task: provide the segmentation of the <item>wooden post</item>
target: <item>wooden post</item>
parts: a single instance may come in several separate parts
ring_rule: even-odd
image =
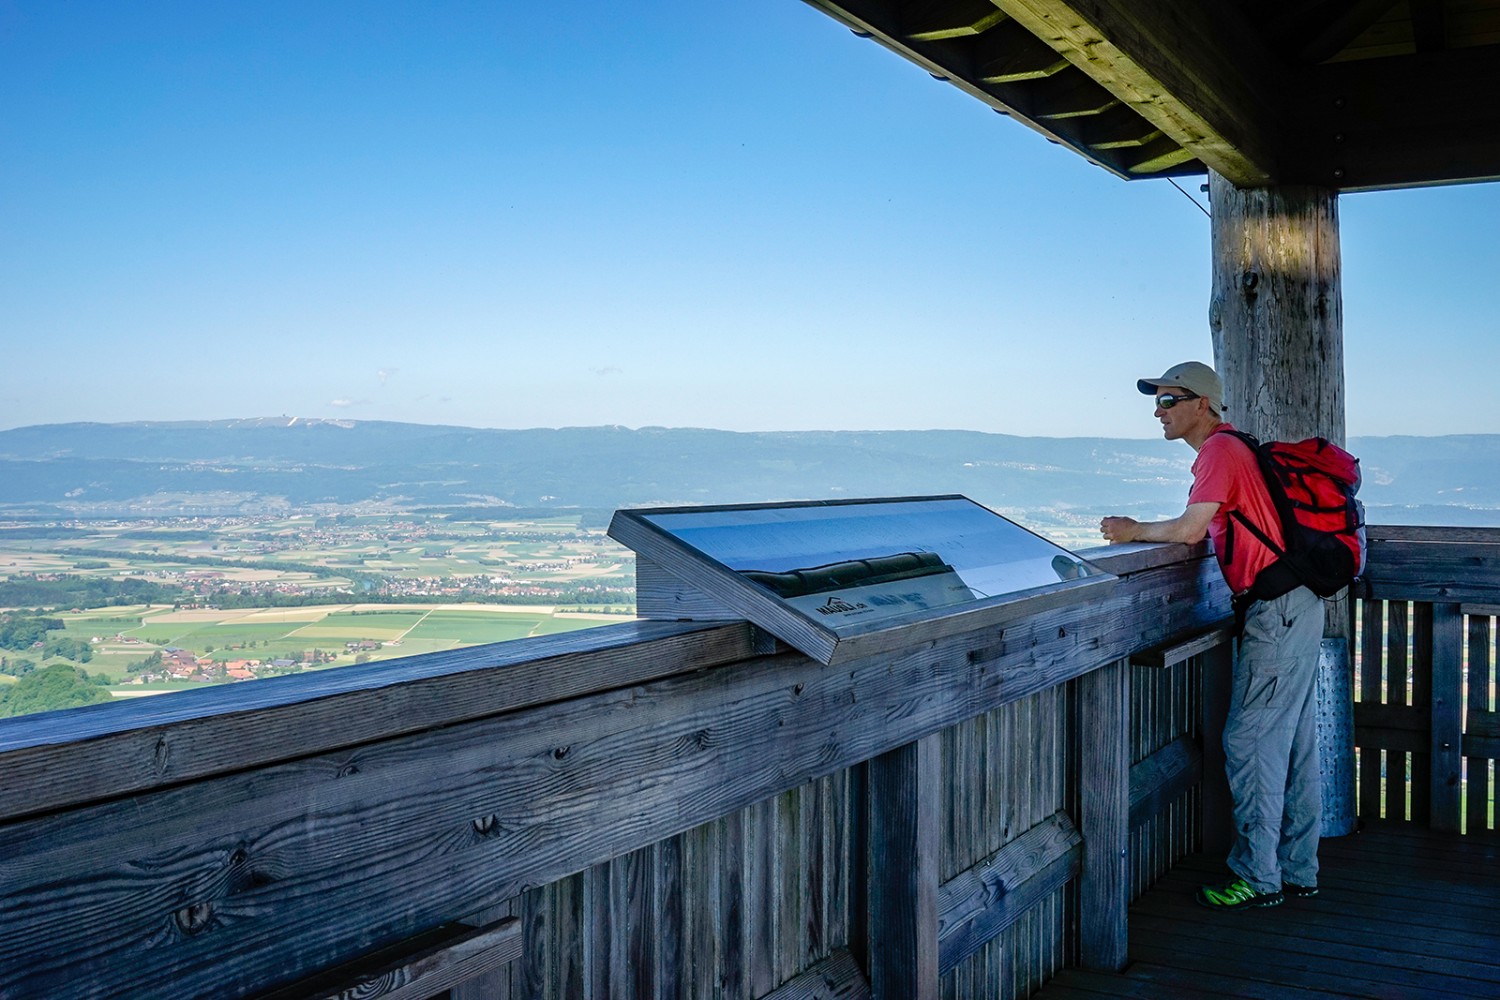
[[[1433,604],[1430,702],[1432,743],[1430,761],[1430,829],[1454,833],[1461,832],[1462,814],[1461,796],[1463,704],[1462,665],[1463,643],[1461,608],[1456,603]]]
[[[1079,682],[1079,825],[1085,844],[1079,890],[1080,928],[1080,962],[1085,969],[1119,971],[1128,961],[1129,854],[1130,672],[1128,660],[1120,660],[1081,676]]]
[[[1242,430],[1264,438],[1294,440],[1320,435],[1342,446],[1345,436],[1340,245],[1336,191],[1318,188],[1286,186],[1242,190],[1211,172],[1213,288],[1209,315],[1216,367],[1225,385],[1226,418]]]
[[[1346,442],[1342,321],[1341,258],[1337,192],[1331,189],[1288,185],[1242,190],[1210,170],[1213,272],[1209,318],[1216,366],[1225,387],[1226,420],[1263,440],[1297,440],[1319,435],[1340,446]],[[1348,592],[1325,604],[1325,637],[1346,639],[1354,648]],[[1352,772],[1344,793],[1350,801],[1354,794]],[[1352,718],[1352,703],[1334,709]],[[1337,688],[1352,691],[1352,679]]]
[[[941,737],[934,734],[871,759],[868,768],[868,963],[870,988],[874,997],[937,1000],[939,987],[939,956],[938,923],[941,754]]]
[[[1210,171],[1213,271],[1209,318],[1216,368],[1225,386],[1226,420],[1263,440],[1295,440],[1319,435],[1341,446],[1345,443],[1345,422],[1340,239],[1336,191],[1296,185],[1242,190]],[[1327,605],[1325,636],[1351,639],[1346,595]]]

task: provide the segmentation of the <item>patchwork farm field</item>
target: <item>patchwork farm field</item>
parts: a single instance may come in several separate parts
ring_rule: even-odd
[[[112,692],[120,696],[193,687],[207,680],[228,680],[214,673],[238,667],[258,676],[343,666],[580,629],[615,621],[631,620],[631,614],[574,614],[548,606],[524,607],[456,604],[452,605],[335,605],[294,609],[241,609],[233,611],[176,611],[169,607],[142,607],[57,613],[68,636],[89,642],[94,653],[86,668],[90,674],[108,676]],[[161,676],[171,659],[190,652],[202,667],[199,680]],[[163,666],[142,668],[142,662],[163,656]]]
[[[0,524],[1,618],[40,614],[53,623],[44,643],[0,648],[0,683],[9,687],[31,672],[67,663],[119,698],[319,669],[327,669],[586,628],[634,618],[634,559],[583,514],[529,519],[382,511],[375,514],[339,513],[270,518],[164,518]]]

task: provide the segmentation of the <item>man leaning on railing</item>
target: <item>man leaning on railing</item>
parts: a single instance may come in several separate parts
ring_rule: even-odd
[[[1202,906],[1223,910],[1280,905],[1286,896],[1316,895],[1321,803],[1316,727],[1316,681],[1324,615],[1320,598],[1300,584],[1279,595],[1246,604],[1232,683],[1231,703],[1223,737],[1227,775],[1234,804],[1235,840],[1227,860],[1232,877],[1222,884],[1199,887],[1195,897]],[[1183,440],[1197,452],[1186,510],[1177,518],[1149,523],[1115,515],[1101,520],[1101,533],[1110,542],[1198,542],[1209,535],[1226,582],[1234,595],[1248,595],[1260,572],[1276,561],[1278,555],[1252,532],[1233,532],[1234,519],[1245,518],[1277,547],[1283,545],[1281,524],[1253,450],[1232,434],[1233,427],[1223,420],[1223,385],[1213,369],[1196,361],[1171,366],[1160,378],[1138,380],[1139,391],[1153,397],[1166,440]]]

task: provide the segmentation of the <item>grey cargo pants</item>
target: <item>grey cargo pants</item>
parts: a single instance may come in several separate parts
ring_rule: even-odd
[[[1283,880],[1310,887],[1317,884],[1317,853],[1321,822],[1321,788],[1316,732],[1316,681],[1324,618],[1322,601],[1303,586],[1279,598],[1250,605],[1233,670],[1230,707],[1223,738],[1229,786],[1234,803],[1235,841],[1227,865],[1260,892],[1280,891]]]

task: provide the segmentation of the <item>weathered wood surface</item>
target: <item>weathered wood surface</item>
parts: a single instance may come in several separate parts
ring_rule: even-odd
[[[1359,711],[1380,704],[1384,687],[1384,663],[1383,650],[1385,630],[1383,602],[1367,599],[1359,602],[1357,610],[1360,624],[1357,647],[1353,657],[1356,666],[1357,684],[1354,720],[1356,731],[1356,742],[1362,749],[1357,751],[1358,765],[1357,778],[1358,814],[1367,820],[1382,815],[1381,791],[1382,762],[1381,753],[1362,742],[1367,738],[1360,732]]]
[[[335,970],[327,976],[319,976],[329,985],[297,984],[264,996],[259,1000],[424,1000],[459,984],[512,961],[522,953],[522,923],[514,917],[507,917],[482,928],[461,928],[431,943],[412,944],[413,950],[384,962],[364,962],[346,970]]]
[[[77,981],[124,996],[171,977],[183,996],[239,996],[327,965],[329,955],[357,954],[504,901],[527,888],[575,873],[1023,697],[1223,615],[1223,590],[1205,584],[1206,566],[1189,564],[1132,577],[1107,605],[1057,610],[1004,631],[832,670],[793,654],[751,660],[352,747],[262,768],[6,824],[0,831],[0,891],[13,904],[0,914],[0,980],[30,993],[54,993]],[[112,916],[104,925],[78,921],[77,912],[105,906]],[[615,871],[609,888],[629,894],[631,875]],[[359,925],[328,919],[338,912],[360,913]],[[768,982],[751,962],[747,985]]]
[[[459,918],[476,924],[516,917],[524,943],[520,959],[454,987],[453,998],[759,996],[799,986],[809,996],[864,996],[858,977],[808,978],[809,969],[869,968],[868,862],[863,761],[918,740],[938,742],[945,788],[937,837],[943,881],[932,931],[944,997],[1023,996],[1064,963],[1063,886],[1080,862],[1071,852],[1130,844],[1128,892],[1188,830],[1180,767],[1195,705],[1188,662],[1165,670],[1123,666],[1132,653],[1208,626],[1223,616],[1224,592],[1212,562],[1201,559],[1133,573],[1099,607],[1055,609],[1019,624],[828,669],[795,654],[745,656],[746,625],[648,627],[636,649],[675,657],[636,669],[612,637],[590,637],[619,672],[593,677],[591,657],[536,659],[586,676],[551,676],[535,665],[538,689],[484,694],[492,708],[445,727],[345,734],[352,743],[308,753],[340,735],[318,732],[287,744],[281,761],[101,800],[91,790],[47,814],[7,818],[0,835],[0,998],[148,994],[171,982],[175,996],[237,997],[304,980],[336,962],[407,941]],[[1461,641],[1460,608],[1362,601],[1362,632],[1392,663],[1378,699],[1359,708],[1402,734],[1451,727],[1453,681],[1440,676]],[[1473,758],[1500,736],[1495,713],[1472,702],[1475,679],[1493,678],[1492,621],[1469,615],[1469,710],[1460,750]],[[1075,779],[1086,804],[1078,825],[1088,844],[1033,850],[1037,825],[1065,806]],[[62,768],[81,768],[92,748],[36,743]],[[1069,716],[1068,681],[1078,689],[1080,706],[1112,702],[1123,710]],[[405,679],[443,702],[446,682],[417,673]],[[306,706],[261,706],[271,726]],[[1125,720],[1098,747],[1096,719]],[[1091,671],[1117,662],[1127,689]],[[1427,781],[1432,812],[1443,809],[1441,781]],[[380,699],[361,681],[337,696]],[[1430,738],[1411,747],[1430,761],[1438,767]],[[975,884],[998,887],[977,910]],[[1133,796],[1121,799],[1125,773],[1139,779]],[[164,723],[168,737],[201,721]],[[1404,810],[1404,783],[1385,790]],[[653,680],[619,685],[634,668]],[[1205,670],[1222,646],[1195,657]],[[1145,810],[1158,814],[1123,838]],[[1116,774],[1113,790],[1088,774]]]
[[[1162,646],[1140,652],[1131,657],[1131,665],[1160,668],[1171,667],[1199,654],[1232,641],[1233,635],[1227,622],[1190,637]]]
[[[744,659],[752,653],[753,631],[745,622],[719,625],[633,621],[565,634],[404,658],[366,666],[265,679],[249,685],[217,685],[174,695],[0,721],[0,816],[17,817],[158,788],[409,733]]]
[[[1136,998],[1140,1000],[1203,1000],[1210,997],[1252,997],[1264,1000],[1333,1000],[1337,998],[1420,998],[1424,1000],[1473,1000],[1500,996],[1500,925],[1493,902],[1500,892],[1500,853],[1493,839],[1440,834],[1407,826],[1372,824],[1356,835],[1325,839],[1320,848],[1319,896],[1311,900],[1289,900],[1280,907],[1235,915],[1235,920],[1210,920],[1192,898],[1196,886],[1223,878],[1222,856],[1197,853],[1183,860],[1131,909],[1131,967],[1120,977],[1067,970],[1035,996],[1037,1000]]]
[[[839,951],[766,996],[763,1000],[871,1000],[872,994],[869,983],[858,963],[846,949]]]
[[[1016,838],[991,857],[943,884],[940,891],[939,916],[940,965],[944,975],[1030,911],[1035,904],[1076,876],[1081,866],[1082,836],[1064,813],[1059,812]]]
[[[1296,440],[1319,435],[1341,446],[1344,442],[1344,377],[1340,245],[1337,195],[1330,189],[1289,186],[1242,189],[1210,170],[1209,183],[1212,211],[1213,285],[1209,315],[1217,370],[1224,383],[1226,417],[1239,429],[1265,440]]]
[[[1500,543],[1490,539],[1458,543],[1392,538],[1370,540],[1366,578],[1369,583],[1368,596],[1388,600],[1451,603],[1495,604],[1500,601]]]
[[[1131,767],[1129,773],[1129,825],[1133,828],[1153,817],[1198,784],[1202,775],[1202,754],[1192,737],[1184,735]]]
[[[1482,832],[1493,828],[1488,809],[1491,762],[1500,756],[1500,742],[1488,701],[1495,682],[1491,619],[1485,605],[1369,600],[1360,601],[1358,698],[1354,706],[1355,737],[1359,753],[1359,807],[1362,818],[1409,821],[1439,830]]]
[[[944,728],[1025,698],[1223,616],[1224,592],[1213,567],[1201,560],[1137,574],[1096,607],[1058,609],[1010,627],[831,669],[794,654],[749,659],[557,701],[72,808],[0,824],[0,979],[10,996],[128,995],[170,980],[179,996],[242,996],[286,982],[454,919],[493,911],[536,887],[582,878],[582,892],[561,886],[518,911],[528,941],[545,939],[550,920],[609,952],[581,964],[560,956],[548,962],[547,989],[583,978],[587,995],[667,989],[661,973],[633,968],[633,955],[678,949],[643,898],[687,862],[649,846],[726,816],[717,851],[726,880],[737,856],[751,873],[738,885],[750,912],[742,925],[706,928],[690,923],[683,940],[728,939],[719,970],[740,997],[764,994],[845,939],[863,963],[858,907],[817,948],[791,949],[783,940],[786,923],[801,919],[786,898],[800,874],[766,874],[767,859],[790,843],[757,804]],[[712,645],[738,625],[686,630]],[[1027,934],[1050,935],[1051,916],[1023,919]],[[59,767],[71,767],[68,747],[54,747]],[[807,892],[845,893],[834,881]],[[736,908],[730,899],[719,912],[732,922]],[[518,997],[536,985],[511,980]]]
[[[1465,824],[1468,832],[1476,833],[1490,828],[1489,803],[1493,790],[1490,774],[1490,759],[1500,758],[1500,713],[1488,709],[1490,693],[1496,689],[1497,680],[1491,614],[1471,613],[1468,619],[1468,637],[1467,732],[1465,738],[1467,797]],[[1476,746],[1468,745],[1471,738]]]
[[[1081,965],[1088,968],[1116,971],[1128,962],[1125,906],[1129,902],[1128,855],[1129,831],[1129,669],[1123,659],[1094,671],[1079,680],[1079,825],[1086,842],[1079,891],[1080,920],[1079,941]]]
[[[873,994],[880,997],[908,997],[914,1000],[936,1000],[939,983],[938,905],[939,885],[939,799],[942,775],[940,742],[937,736],[930,736],[887,752],[868,763],[869,805],[868,819],[869,979]]]
[[[967,896],[964,925],[949,909],[961,887],[994,880],[993,865],[1010,865],[1019,850],[1015,842],[1046,826],[1059,811],[1069,807],[1071,731],[1068,687],[1055,687],[943,730],[945,800],[942,805],[944,901],[939,923],[943,996],[949,1000],[976,1000],[994,995],[997,969],[1021,967],[1042,979],[1060,962],[1058,928],[1034,915],[1052,909],[1060,890],[1049,897],[1045,887],[1068,866],[1050,861],[1038,881],[1014,880],[1005,892],[989,897],[986,909],[973,910],[973,897]]]
[[[1462,809],[1461,794],[1463,739],[1463,711],[1462,617],[1456,604],[1445,604],[1432,607],[1429,699],[1431,738],[1429,781],[1430,791],[1429,825],[1434,831],[1458,833],[1462,827]]]
[[[996,0],[1005,11],[1140,114],[1186,152],[1184,159],[1197,158],[1243,185],[1264,184],[1275,178],[1277,155],[1264,124],[1272,102],[1268,55],[1254,44],[1246,44],[1250,32],[1233,28],[1234,11],[1211,6],[1171,5],[1143,0],[1081,4],[1073,0]],[[1223,43],[1232,35],[1237,43],[1231,47]]]

